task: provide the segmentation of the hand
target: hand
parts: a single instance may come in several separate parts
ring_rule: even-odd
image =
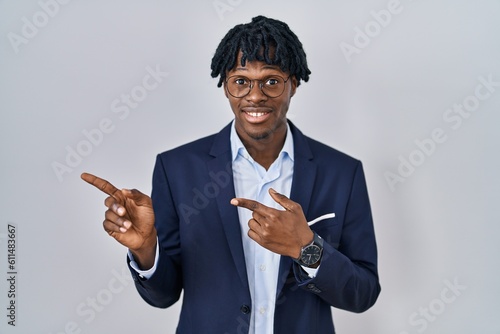
[[[156,247],[156,230],[154,226],[155,218],[151,198],[135,189],[124,189],[120,190],[107,181],[91,174],[84,173],[80,176],[84,180],[110,196],[105,199],[105,204],[108,209],[105,213],[105,218],[103,225],[105,231],[123,245],[129,248],[134,256],[140,267],[148,269],[153,266]]]
[[[272,198],[283,207],[285,211],[275,209],[266,206],[256,201],[248,199],[236,198],[231,200],[231,205],[247,208],[253,212],[252,217],[248,222],[249,230],[248,235],[252,239],[265,248],[276,253],[297,259],[300,255],[302,247],[312,242],[314,235],[308,225],[300,204],[294,202],[271,188],[269,192]]]

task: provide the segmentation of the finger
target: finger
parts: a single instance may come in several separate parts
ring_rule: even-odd
[[[245,208],[254,212],[257,212],[265,217],[265,213],[272,208],[270,208],[256,201],[248,199],[242,198],[233,198],[230,203],[235,206],[241,207]]]
[[[129,229],[132,225],[130,221],[117,215],[116,213],[110,210],[106,210],[105,216],[106,220],[114,224],[120,228],[124,228],[125,231]]]
[[[294,212],[297,208],[298,204],[290,199],[284,195],[279,193],[272,188],[269,188],[269,193],[274,200],[279,204],[287,211]]]
[[[261,223],[269,217],[267,216],[262,214],[256,211],[253,211],[252,214],[252,218],[254,219],[262,225]]]
[[[267,233],[265,229],[259,222],[254,219],[250,219],[248,223],[249,230],[248,231],[248,235],[254,240],[260,243],[263,239],[263,238]]]
[[[118,215],[120,216],[124,216],[126,214],[126,210],[121,204],[117,202],[115,198],[111,197],[107,197],[104,203],[106,207],[107,207]]]
[[[120,190],[118,189],[110,183],[107,181],[92,174],[87,173],[83,173],[82,172],[81,177],[83,180],[97,188],[103,192],[115,198],[115,193]]]
[[[249,229],[254,231],[258,233],[261,231],[262,227],[258,221],[253,218],[248,221],[248,223]]]
[[[103,223],[103,227],[106,232],[110,235],[113,236],[114,233],[123,233],[127,232],[127,229],[124,229],[124,228],[117,225],[113,222],[108,220],[105,220]]]
[[[250,238],[260,244],[262,243],[262,239],[260,235],[254,231],[250,229],[247,234]]]

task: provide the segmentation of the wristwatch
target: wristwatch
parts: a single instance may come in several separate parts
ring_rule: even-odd
[[[302,247],[300,255],[298,259],[294,259],[298,264],[306,267],[310,267],[315,265],[320,261],[323,249],[323,239],[314,231],[314,237],[312,242],[306,246]]]

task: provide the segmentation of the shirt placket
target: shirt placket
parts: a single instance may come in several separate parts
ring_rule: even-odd
[[[269,277],[275,275],[274,271],[278,270],[280,256],[256,244],[256,249],[254,267],[254,276],[256,288],[254,291],[255,295],[255,333],[263,333],[272,332],[272,328],[264,328],[264,326],[272,324],[272,321],[266,321],[266,318],[274,315],[275,297],[276,280]],[[281,155],[270,167],[267,171],[261,166],[255,164],[256,173],[259,177],[258,192],[256,199],[261,203],[270,207],[276,208],[276,203],[269,194],[268,190],[280,176],[281,164],[282,159]]]

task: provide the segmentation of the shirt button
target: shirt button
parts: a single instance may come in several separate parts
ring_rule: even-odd
[[[246,314],[250,313],[250,307],[247,305],[243,305],[240,307],[240,311],[244,314]]]
[[[262,264],[263,265],[260,265],[259,269],[261,270],[259,271],[263,271],[262,272],[266,270],[266,265]]]
[[[262,315],[266,313],[266,308],[265,307],[261,307],[260,309],[259,307],[259,313]]]

